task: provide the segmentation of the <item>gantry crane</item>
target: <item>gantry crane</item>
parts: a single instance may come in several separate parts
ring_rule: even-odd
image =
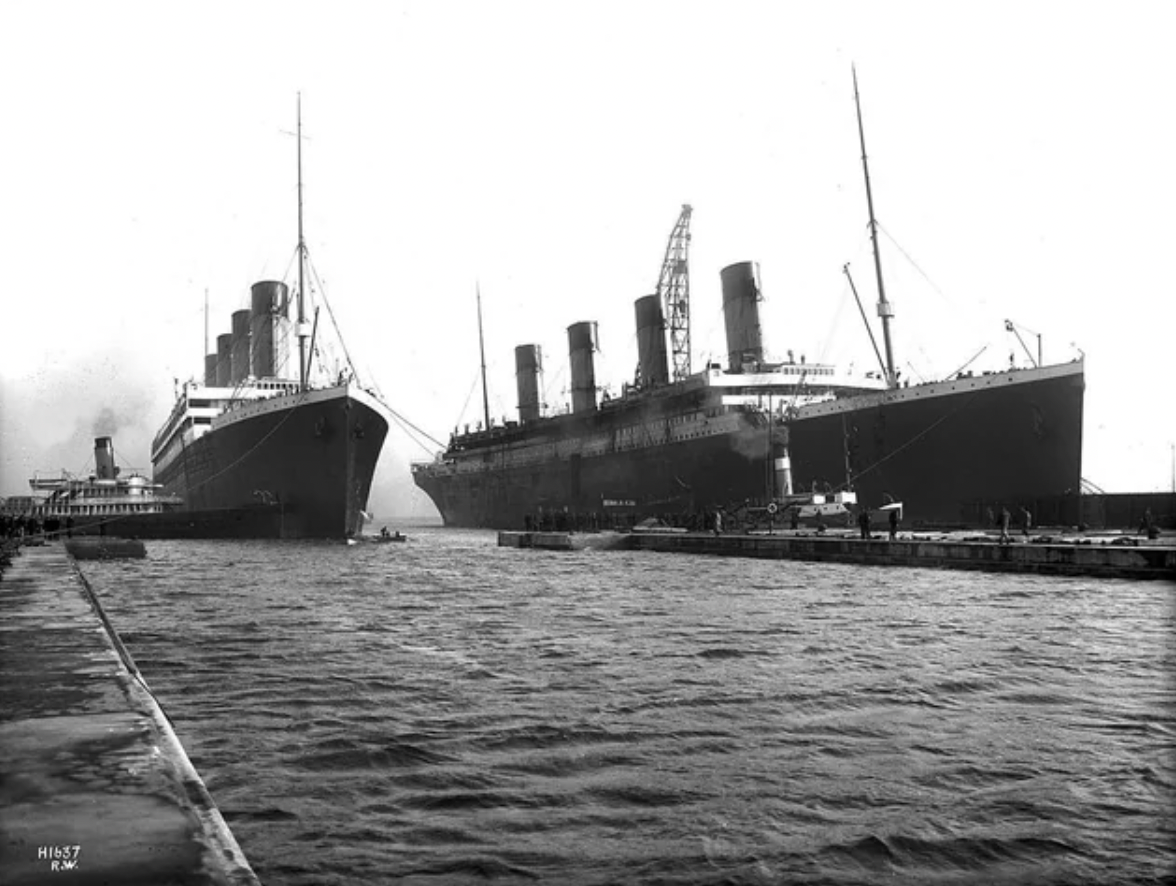
[[[662,304],[669,324],[673,368],[672,381],[677,382],[687,379],[691,373],[688,254],[690,238],[689,226],[692,210],[690,205],[684,204],[678,219],[669,238],[657,287],[657,293]]]

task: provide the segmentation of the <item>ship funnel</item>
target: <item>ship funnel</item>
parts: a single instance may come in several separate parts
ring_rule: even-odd
[[[759,267],[757,262],[741,262],[726,267],[720,272],[728,353],[728,367],[731,372],[740,372],[745,363],[763,361],[763,352],[758,307],[761,296]]]
[[[659,296],[649,295],[636,300],[635,305],[637,334],[639,375],[641,385],[647,387],[667,384],[669,379],[665,334],[665,323]]]
[[[594,411],[596,407],[596,388],[593,355],[598,346],[597,325],[594,321],[573,324],[567,328],[570,356],[572,387],[572,410],[574,414]]]
[[[204,382],[205,386],[212,387],[217,385],[217,377],[218,353],[210,353],[205,356],[205,363]]]
[[[542,371],[541,348],[537,345],[519,345],[515,349],[516,375],[518,399],[519,420],[524,423],[536,420],[540,417],[539,378]]]
[[[117,475],[117,468],[115,468],[112,438],[108,436],[95,437],[95,453],[96,479],[103,480],[113,480]]]
[[[289,321],[288,317],[289,293],[285,283],[274,281],[261,281],[251,287],[251,314],[250,325],[251,347],[251,372],[256,379],[283,377],[286,371],[286,353],[285,344],[289,339]]]
[[[226,387],[230,386],[232,338],[231,333],[225,333],[217,336],[216,387]]]
[[[232,313],[232,319],[230,374],[230,383],[234,385],[238,384],[245,380],[250,373],[250,317],[251,313],[247,308]]]

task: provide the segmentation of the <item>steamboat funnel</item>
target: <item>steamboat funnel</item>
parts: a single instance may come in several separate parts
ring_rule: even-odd
[[[575,323],[567,328],[569,344],[572,384],[572,409],[574,414],[594,411],[596,407],[596,387],[594,369],[594,353],[598,345],[596,321]]]
[[[669,380],[665,333],[665,323],[659,296],[649,295],[638,299],[635,303],[640,382],[642,386],[647,387],[666,384]]]
[[[516,375],[519,417],[522,423],[537,420],[540,416],[539,377],[542,370],[541,350],[537,344],[519,345],[515,349]]]
[[[723,297],[723,305],[728,353],[728,365],[731,372],[740,372],[745,364],[757,364],[763,360],[763,352],[758,307],[761,296],[759,265],[755,262],[741,262],[726,267],[720,272]]]

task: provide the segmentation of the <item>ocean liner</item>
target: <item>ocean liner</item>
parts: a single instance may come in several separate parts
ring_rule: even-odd
[[[494,426],[487,413],[482,428],[452,435],[448,447],[431,462],[413,464],[413,481],[431,497],[446,525],[505,528],[539,524],[571,527],[630,524],[647,516],[696,527],[712,509],[775,515],[799,502],[880,507],[902,501],[905,521],[912,525],[976,525],[1003,507],[1028,506],[1043,519],[1069,520],[1076,512],[1080,488],[1084,376],[1083,359],[1048,367],[1030,353],[1032,368],[976,373],[961,370],[938,382],[908,384],[896,373],[888,323],[894,314],[884,290],[859,102],[858,119],[885,353],[874,343],[880,369],[855,376],[832,365],[766,360],[758,314],[761,291],[757,264],[743,261],[720,272],[728,356],[726,368],[711,362],[699,373],[690,368],[688,247],[691,207],[685,206],[670,238],[656,293],[635,302],[639,372],[621,396],[597,402],[594,363],[596,324],[584,321],[568,327],[572,403],[570,413],[543,417],[540,402],[541,353],[535,344],[516,347],[519,420]],[[667,326],[673,361],[672,376],[666,350]]]
[[[155,520],[152,535],[199,537],[347,538],[360,533],[373,475],[389,424],[378,396],[359,385],[353,366],[337,373],[330,384],[314,385],[311,361],[318,333],[317,315],[308,323],[305,293],[307,255],[302,217],[301,114],[298,127],[298,283],[293,298],[285,282],[261,281],[251,287],[251,307],[232,313],[231,332],[216,337],[216,352],[206,354],[203,383],[188,381],[180,387],[174,408],[153,440],[151,455],[154,479],[164,493],[182,499],[182,508]],[[290,347],[292,324],[298,348]]]

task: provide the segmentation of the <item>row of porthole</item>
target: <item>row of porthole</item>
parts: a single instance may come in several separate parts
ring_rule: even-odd
[[[913,399],[920,399],[924,396],[929,396],[931,392],[916,392]],[[993,378],[987,378],[981,383],[985,386],[990,386],[997,380]],[[948,390],[953,392],[957,390],[957,384],[953,382]],[[1005,381],[1011,383],[1015,380],[1010,374]],[[821,405],[816,405],[815,410],[821,410]],[[829,414],[835,411],[830,407]],[[823,412],[817,411],[816,414],[824,414]],[[841,404],[831,404],[831,406],[839,405]],[[973,388],[978,386],[972,385]]]
[[[700,431],[690,434],[686,434],[672,435],[669,442],[680,442],[684,440],[710,436],[704,431]],[[618,446],[616,451],[627,451],[646,447],[640,444],[623,442]],[[581,450],[581,454],[590,456],[607,454],[608,450],[607,447],[600,447],[598,451],[590,449]],[[556,450],[549,455],[553,458],[557,460],[561,457]]]
[[[702,437],[709,436],[706,432],[700,431],[690,434],[684,434],[672,436],[670,442],[680,442],[684,440]],[[597,453],[591,450],[582,450],[580,454],[591,456],[607,454],[608,450],[602,447]],[[646,447],[636,444],[625,445],[623,442],[617,449],[617,451],[625,451]],[[558,451],[553,451],[550,456],[558,460],[560,457]],[[506,467],[514,467],[518,465],[503,465]],[[520,464],[527,464],[526,461]]]

